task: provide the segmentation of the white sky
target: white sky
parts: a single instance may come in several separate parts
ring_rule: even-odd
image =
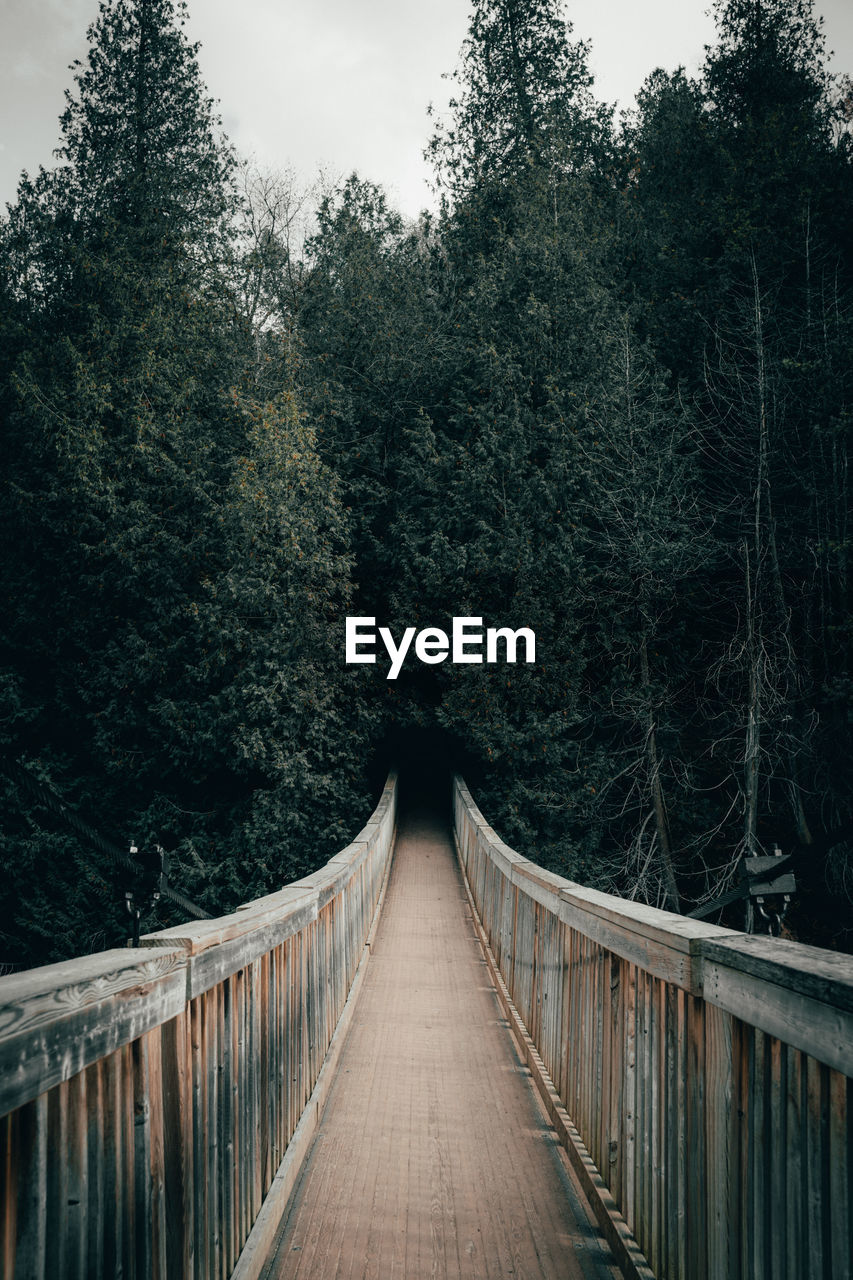
[[[262,165],[274,168],[294,167],[307,181],[321,167],[342,177],[357,168],[361,176],[383,184],[398,207],[411,216],[430,201],[422,152],[430,132],[426,106],[445,102],[449,89],[441,74],[453,70],[468,22],[469,0],[216,0],[190,0],[190,35],[203,43],[199,60],[211,94],[217,98],[227,133],[242,154],[253,153]],[[73,82],[67,65],[86,51],[85,29],[98,12],[98,0],[0,0],[0,203],[14,199],[20,171],[51,165],[65,89]],[[628,106],[648,73],[657,66],[696,70],[713,35],[707,0],[569,0],[566,9],[576,38],[592,39],[592,64],[598,97]],[[828,47],[836,51],[833,70],[853,72],[853,4],[848,0],[818,0],[817,11],[824,15]]]

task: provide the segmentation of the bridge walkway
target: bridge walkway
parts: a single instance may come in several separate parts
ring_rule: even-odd
[[[613,1280],[617,1272],[538,1100],[501,1011],[475,933],[449,829],[421,805],[402,817],[385,902],[364,983],[319,1129],[281,1223],[263,1274],[266,1280],[379,1280],[508,1276],[562,1280]]]

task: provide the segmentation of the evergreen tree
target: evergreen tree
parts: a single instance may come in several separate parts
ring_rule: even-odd
[[[239,205],[231,179],[233,160],[200,82],[194,49],[182,34],[185,6],[165,0],[106,0],[90,33],[92,48],[64,114],[60,168],[25,180],[2,236],[6,286],[13,300],[15,342],[4,389],[7,491],[3,588],[14,603],[3,638],[9,750],[36,760],[73,803],[82,803],[109,832],[174,844],[174,863],[203,904],[218,911],[315,864],[339,845],[364,797],[363,769],[340,766],[344,743],[359,742],[359,715],[346,724],[335,675],[319,698],[320,633],[335,627],[348,593],[347,534],[331,480],[320,468],[311,437],[288,396],[256,399],[258,345],[231,292],[231,239]],[[21,858],[36,858],[39,846],[20,825],[7,837],[8,937],[19,958],[46,958],[80,949],[80,931],[120,939],[124,930],[114,908],[94,927],[102,902],[70,913],[79,928],[73,938],[58,927],[47,944]],[[80,898],[68,887],[95,873],[102,894],[120,901],[109,866],[74,839],[60,837],[42,876],[47,898]],[[311,706],[316,717],[310,750],[300,738]]]
[[[458,69],[452,77],[460,85],[460,95],[450,100],[451,123],[438,126],[426,152],[435,168],[439,186],[455,199],[487,183],[512,181],[531,164],[561,171],[602,164],[609,126],[609,111],[595,102],[590,91],[592,80],[588,67],[588,42],[570,42],[571,27],[565,22],[561,0],[476,0]]]
[[[834,671],[846,672],[848,660],[832,642],[840,622],[836,568],[825,561],[827,523],[839,527],[818,493],[832,493],[835,512],[850,506],[836,461],[847,449],[849,383],[840,369],[829,382],[823,372],[847,319],[851,285],[849,237],[841,227],[851,212],[850,159],[834,125],[838,109],[827,72],[820,24],[806,0],[722,0],[715,7],[719,33],[698,81],[655,73],[640,96],[638,116],[626,131],[626,226],[633,294],[640,325],[669,369],[697,399],[702,443],[698,487],[716,535],[696,589],[684,602],[687,633],[697,645],[689,660],[701,715],[693,733],[705,741],[694,785],[721,799],[716,815],[706,813],[707,829],[717,831],[712,861],[716,883],[741,849],[820,847],[827,828],[844,829],[850,807],[847,786],[829,785],[830,758],[848,738],[838,701],[822,693]],[[698,820],[702,807],[694,797],[689,806]],[[806,879],[821,862],[810,857]]]

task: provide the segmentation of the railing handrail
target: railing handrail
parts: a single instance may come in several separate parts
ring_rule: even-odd
[[[142,937],[139,948],[117,948],[0,977],[0,1118],[127,1043],[175,1016],[187,1002],[306,926],[342,887],[366,857],[370,841],[392,802],[396,774],[391,774],[373,814],[354,840],[318,870],[271,894],[248,902],[220,917],[171,927]]]
[[[466,879],[495,965],[531,1046],[532,1069],[542,1067],[545,1104],[564,1108],[566,1141],[577,1157],[576,1169],[594,1171],[587,1191],[602,1187],[598,1212],[612,1242],[632,1233],[642,1250],[621,1259],[629,1273],[635,1256],[661,1280],[847,1280],[853,1239],[848,1189],[853,1182],[853,1147],[849,1106],[853,1068],[853,958],[788,940],[748,935],[586,888],[541,868],[507,846],[485,820],[460,776],[453,781],[454,826]]]
[[[323,1066],[352,1014],[351,991],[360,984],[393,844],[396,808],[396,775],[391,773],[373,815],[355,838],[316,872],[223,916],[169,928],[142,938],[139,944],[7,976],[0,981],[0,1163],[6,1172],[0,1193],[0,1277],[4,1280],[86,1280],[93,1274],[119,1274],[146,1280],[211,1280],[239,1269],[242,1277],[257,1276],[262,1241],[298,1168],[332,1072]]]
[[[511,881],[569,925],[652,975],[742,1016],[721,976],[722,969],[748,975],[764,988],[772,1019],[756,1007],[754,1025],[774,1036],[779,1034],[779,1007],[785,993],[801,998],[796,1019],[792,1020],[787,1043],[853,1077],[853,956],[783,939],[754,935],[700,921],[583,886],[545,869],[508,847],[484,818],[463,779],[457,776],[454,784],[493,860]],[[801,1016],[806,1009],[813,1013],[812,1020]]]

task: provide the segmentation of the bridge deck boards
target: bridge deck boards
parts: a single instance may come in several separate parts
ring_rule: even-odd
[[[473,929],[449,834],[425,814],[415,814],[401,825],[383,912],[365,980],[321,1124],[264,1270],[265,1280],[418,1280],[422,1277],[527,1277],[610,1280],[616,1273],[560,1153],[501,1014]]]

